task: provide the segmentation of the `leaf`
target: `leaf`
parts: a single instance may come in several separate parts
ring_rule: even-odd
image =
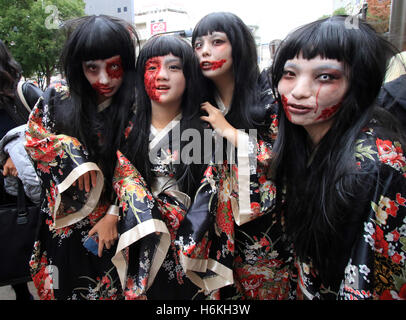
[[[362,145],[365,140],[357,140],[356,148],[355,157],[361,159],[363,162],[365,157],[373,161],[375,160],[373,156],[371,155],[377,154],[377,152],[373,150],[371,150],[372,146],[370,145],[365,146],[365,147]]]

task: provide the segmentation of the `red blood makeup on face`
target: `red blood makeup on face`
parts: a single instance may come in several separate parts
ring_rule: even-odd
[[[329,119],[332,115],[334,115],[341,105],[341,102],[331,107],[324,109],[318,118],[315,119],[317,120],[325,120]]]
[[[150,98],[151,100],[159,102],[160,98],[160,95],[156,88],[156,81],[162,67],[162,58],[157,57],[153,57],[153,58],[148,59],[145,65],[144,80],[144,84],[146,92]]]
[[[282,103],[286,116],[287,117],[290,122],[291,120],[291,115],[288,110],[288,100],[286,96],[282,95],[281,99],[282,101]]]
[[[99,83],[101,82],[95,82],[97,83],[93,83],[92,86],[100,95],[104,95],[109,93],[113,91],[113,88],[110,88],[109,86]]]
[[[118,79],[122,77],[123,75],[123,71],[121,57],[118,57],[111,60],[106,61],[106,71],[110,78],[111,77],[113,79]]]
[[[316,97],[316,108],[314,112],[314,113],[318,113],[317,112],[319,108],[319,104],[318,101],[320,92],[322,87],[322,86],[321,84],[317,92]]]
[[[225,59],[221,59],[223,60],[216,61],[212,61],[210,62],[211,64],[210,68],[208,68],[208,70],[216,70],[222,67],[223,65],[226,61]],[[202,69],[206,69],[207,71],[207,68],[204,67],[204,63],[206,62],[202,62],[200,65],[200,66]]]

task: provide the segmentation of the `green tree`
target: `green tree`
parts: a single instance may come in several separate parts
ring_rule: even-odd
[[[333,13],[332,15],[334,16],[335,15],[347,15],[347,10],[343,7],[336,9]]]
[[[342,8],[339,8],[335,10],[334,10],[332,14],[327,14],[320,17],[319,20],[323,19],[328,18],[335,15],[347,15],[347,12],[345,8],[344,7],[340,7]]]
[[[85,4],[82,0],[20,0],[14,1],[4,0],[0,0],[0,38],[6,43],[14,57],[22,66],[24,76],[29,77],[36,76],[40,84],[42,79],[46,79],[43,87],[49,85],[50,79],[58,67],[60,53],[64,42],[64,35],[60,29],[63,22],[72,18],[83,16]]]

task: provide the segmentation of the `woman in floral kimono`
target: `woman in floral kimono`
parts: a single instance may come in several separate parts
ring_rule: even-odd
[[[150,38],[139,53],[136,68],[136,81],[137,89],[136,112],[132,120],[134,124],[121,158],[125,168],[114,185],[124,204],[127,199],[132,199],[119,224],[120,237],[116,255],[113,260],[117,266],[124,286],[126,299],[185,299],[200,298],[199,288],[188,279],[182,269],[174,242],[177,231],[192,200],[203,172],[201,163],[202,137],[203,124],[199,118],[200,89],[196,80],[198,73],[198,62],[189,43],[180,38],[172,36],[159,36]]]
[[[134,102],[135,72],[135,31],[122,20],[101,15],[83,17],[73,21],[62,55],[62,61],[69,88],[49,88],[31,113],[26,134],[26,149],[35,163],[37,172],[42,182],[43,193],[42,212],[42,222],[30,264],[33,280],[41,299],[117,299],[122,297],[122,290],[116,269],[112,262],[117,234],[118,209],[112,183],[113,175],[117,159],[116,153],[122,142]]]
[[[258,299],[277,298],[286,293],[274,290],[275,283],[289,283],[287,268],[282,262],[285,248],[276,248],[279,235],[271,232],[274,218],[271,214],[275,204],[275,187],[269,176],[270,154],[277,130],[276,107],[266,74],[260,74],[257,62],[256,45],[250,30],[238,17],[231,13],[218,12],[209,14],[200,20],[193,31],[192,43],[202,71],[211,94],[210,99],[202,105],[202,110],[205,114],[200,118],[208,123],[216,131],[213,158],[207,169],[195,200],[185,219],[187,223],[182,224],[178,233],[177,242],[181,251],[182,264],[188,276],[205,291],[213,293],[212,298],[254,298]],[[218,288],[226,287],[219,293]],[[267,281],[272,277],[274,282]]]
[[[404,152],[405,140],[389,113],[374,103],[384,79],[388,59],[393,55],[391,45],[383,39],[363,20],[358,20],[358,28],[349,28],[346,16],[334,16],[305,25],[292,33],[281,43],[272,68],[272,81],[278,100],[281,104],[279,133],[273,148],[275,180],[278,189],[285,192],[277,194],[277,211],[280,216],[279,224],[294,248],[294,260],[298,273],[298,298],[310,299],[406,299],[406,160]]]

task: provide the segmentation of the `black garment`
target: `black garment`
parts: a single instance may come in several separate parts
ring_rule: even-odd
[[[377,104],[389,111],[397,118],[404,129],[406,129],[406,74],[401,76],[394,80],[384,84],[381,89],[380,93],[377,100]]]
[[[21,101],[16,89],[14,104],[6,105],[0,105],[0,140],[4,137],[8,131],[27,122],[30,113]],[[42,94],[41,90],[33,84],[28,82],[24,82],[21,87],[24,98],[31,110],[39,98]],[[24,283],[13,284],[12,287],[14,289],[16,296],[16,300],[33,300],[33,297],[29,291],[27,283],[23,282]],[[3,182],[0,188],[0,204],[4,204],[16,202],[16,197],[9,195],[4,189]],[[4,179],[2,175],[0,179]],[[25,200],[29,202],[28,198]]]
[[[2,105],[0,109],[1,121],[1,129],[2,133],[1,138],[9,130],[17,126],[24,124],[28,121],[30,110],[27,110],[24,104],[21,100],[16,89],[14,104],[10,104]],[[25,81],[22,85],[22,93],[30,109],[32,109],[39,98],[42,94],[41,90],[33,84]],[[4,133],[2,131],[8,129]]]
[[[11,118],[6,110],[2,108],[0,108],[0,139],[2,139],[8,131],[12,129],[17,126],[13,118]]]

